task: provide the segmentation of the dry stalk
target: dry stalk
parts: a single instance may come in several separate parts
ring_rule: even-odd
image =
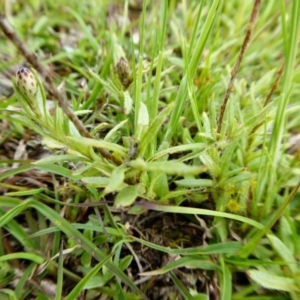
[[[276,78],[269,93],[268,94],[265,100],[263,107],[266,107],[268,104],[272,96],[276,90],[279,84],[279,82],[282,76],[284,68],[284,65],[282,65],[282,67],[278,70]],[[257,129],[265,122],[261,122],[255,126],[254,127],[251,132],[250,137],[248,144],[251,145],[253,141],[253,133],[257,131]]]
[[[243,43],[237,60],[231,73],[231,77],[221,108],[219,117],[218,124],[217,132],[220,133],[225,112],[227,103],[231,93],[233,91],[235,78],[238,71],[245,52],[248,45],[250,41],[254,28],[257,18],[261,2],[261,0],[256,0],[254,4],[250,19],[248,23],[246,34]]]
[[[279,84],[279,82],[282,76],[284,68],[284,65],[282,65],[282,67],[278,70],[276,78],[270,91],[266,98],[264,104],[264,108],[268,104],[273,94],[276,90]]]
[[[73,123],[79,132],[84,136],[88,138],[92,138],[91,134],[87,130],[82,123],[69,106],[67,101],[63,97],[56,87],[49,73],[44,66],[40,63],[38,58],[36,54],[29,49],[25,44],[18,36],[15,31],[11,26],[6,19],[3,14],[0,13],[0,27],[6,36],[17,48],[20,51],[27,61],[30,64],[38,71],[44,80],[45,87],[49,93],[53,95],[58,102],[59,105],[72,123]],[[99,151],[103,157],[109,160],[119,164],[109,152],[104,149],[99,149]]]

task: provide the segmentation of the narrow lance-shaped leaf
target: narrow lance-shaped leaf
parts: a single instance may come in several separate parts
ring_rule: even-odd
[[[291,292],[292,291],[299,291],[299,290],[296,285],[296,281],[294,279],[281,276],[277,276],[270,272],[261,270],[248,270],[247,273],[251,279],[263,287],[269,289]]]
[[[174,103],[170,103],[169,105],[164,108],[150,124],[147,130],[143,135],[141,139],[139,155],[143,155],[144,152],[153,139],[156,139],[157,134],[160,129],[161,131],[161,127],[170,113],[174,106]]]

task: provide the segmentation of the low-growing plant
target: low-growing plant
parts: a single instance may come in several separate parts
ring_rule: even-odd
[[[139,21],[138,45],[126,39],[127,24],[118,27],[112,20],[108,31],[96,23],[102,31],[94,37],[84,18],[74,7],[67,10],[80,26],[85,37],[77,52],[65,55],[67,59],[62,61],[59,50],[51,59],[73,70],[60,86],[61,99],[51,98],[52,85],[33,68],[21,67],[12,82],[21,111],[5,107],[3,114],[9,112],[17,126],[28,127],[42,137],[42,145],[52,152],[31,164],[34,169],[52,174],[59,180],[64,180],[64,185],[58,185],[52,190],[45,188],[20,190],[1,196],[0,224],[24,247],[23,251],[9,254],[1,248],[2,287],[6,287],[13,277],[13,271],[7,262],[12,259],[30,261],[28,271],[19,276],[16,291],[6,288],[1,292],[19,299],[30,276],[37,277],[45,271],[56,276],[56,294],[48,297],[75,299],[85,290],[89,290],[86,300],[103,295],[116,299],[146,299],[155,277],[168,274],[178,292],[163,299],[208,299],[210,293],[221,299],[277,299],[300,299],[299,268],[300,251],[298,190],[299,158],[292,150],[288,137],[300,127],[296,97],[298,69],[297,42],[300,19],[300,5],[298,1],[263,4],[259,1],[227,3],[215,0],[210,3],[194,1],[187,2],[166,1],[149,5],[144,0]],[[186,248],[183,241],[167,235],[168,244],[154,242],[132,232],[140,230],[130,220],[125,224],[115,210],[143,219],[147,211],[156,211],[184,217],[194,224],[200,224],[205,236],[201,242],[193,242]],[[155,269],[145,269],[133,248],[136,243],[145,248],[178,257]],[[198,270],[217,280],[220,291],[204,293],[197,288],[196,270],[186,284],[178,270],[183,267]],[[69,254],[80,260],[75,271],[64,267],[63,257]],[[31,168],[28,164],[0,174],[2,180]],[[102,48],[101,63],[88,58],[97,55],[100,37],[108,44]],[[29,233],[13,219],[25,214]],[[52,240],[54,246],[46,256],[42,252],[41,244]],[[74,282],[67,296],[63,291],[64,277]],[[84,210],[94,209],[85,224],[79,221]],[[247,286],[239,286],[239,274],[246,277]],[[133,263],[137,265],[139,275],[130,273]],[[129,2],[124,2],[124,21],[129,9]],[[83,87],[78,89],[76,79],[85,79]],[[66,103],[74,116],[69,118],[65,110]],[[33,211],[39,220],[36,226]],[[264,46],[264,38],[270,46]]]

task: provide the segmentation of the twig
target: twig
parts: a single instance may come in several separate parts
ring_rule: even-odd
[[[247,31],[236,63],[231,73],[231,77],[221,108],[220,113],[217,132],[220,133],[223,119],[227,103],[231,93],[233,90],[234,82],[239,68],[245,52],[251,38],[256,21],[258,15],[259,9],[261,2],[261,0],[256,0],[254,4],[254,5],[248,25]]]
[[[266,98],[264,104],[264,108],[268,104],[273,94],[277,88],[280,80],[282,76],[284,68],[284,63],[281,68],[278,70],[277,75],[277,76],[269,93]]]
[[[68,104],[64,99],[62,95],[58,90],[53,82],[51,77],[49,73],[43,65],[41,65],[36,54],[30,50],[20,38],[19,38],[14,30],[2,14],[0,12],[0,27],[6,36],[17,48],[20,51],[27,61],[29,63],[40,73],[44,80],[45,87],[57,100],[59,105],[63,110],[69,119],[75,126],[80,133],[84,136],[88,138],[92,138],[91,134],[87,130],[79,119],[68,105]],[[117,162],[116,161],[109,152],[104,149],[98,149],[102,156],[111,161]]]
[[[16,34],[16,33],[4,17],[0,14],[0,26],[2,30],[9,40],[11,40],[13,43],[23,55],[26,59],[41,75],[45,81],[45,85],[48,91],[57,99],[60,106],[79,131],[81,133],[86,137],[93,138],[83,125],[81,121],[77,117],[69,107],[67,103],[64,100],[61,93],[58,90],[54,84],[51,77],[46,69],[40,63],[36,54],[29,50],[25,44]]]
[[[284,65],[282,65],[282,67],[278,70],[276,79],[275,80],[270,91],[265,100],[263,107],[266,107],[270,100],[273,94],[276,90],[278,86],[280,79],[282,76],[284,68]],[[253,133],[257,132],[255,131],[265,122],[261,122],[255,126],[254,127],[251,132],[250,137],[248,144],[249,145],[251,145],[253,141],[254,138]]]

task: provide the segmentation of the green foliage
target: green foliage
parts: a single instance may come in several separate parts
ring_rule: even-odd
[[[37,72],[31,69],[37,84],[36,96],[30,98],[13,78],[15,94],[0,104],[0,117],[9,124],[12,133],[22,136],[27,127],[42,137],[42,144],[52,153],[30,164],[26,163],[0,173],[2,187],[11,188],[4,180],[32,169],[50,173],[58,181],[63,180],[65,184],[38,188],[17,187],[0,197],[0,226],[22,245],[23,251],[9,254],[0,246],[0,266],[1,296],[19,300],[22,293],[29,294],[36,288],[24,285],[33,273],[42,278],[47,274],[56,274],[57,299],[63,295],[72,300],[86,290],[87,299],[103,294],[114,299],[142,299],[151,288],[151,276],[168,275],[184,299],[207,299],[208,295],[198,292],[194,281],[187,288],[176,271],[183,267],[209,271],[220,286],[220,299],[269,299],[262,292],[274,299],[300,299],[299,237],[300,207],[297,191],[300,171],[298,150],[292,153],[289,137],[300,129],[297,98],[299,91],[299,57],[297,50],[300,22],[300,1],[263,3],[253,37],[242,61],[219,131],[217,121],[234,63],[239,53],[254,1],[163,1],[155,3],[144,1],[138,18],[127,23],[131,2],[126,0],[123,6],[94,1],[75,4],[66,0],[54,5],[51,1],[31,1],[28,6],[20,3],[14,6],[15,16],[10,18],[20,35],[26,36],[28,44],[43,57],[50,57],[41,62],[55,66],[54,80],[58,84],[64,81],[65,99],[91,133],[91,138],[82,137],[74,125],[47,92]],[[134,236],[129,229],[131,224],[124,225],[114,209],[138,215],[148,211],[158,211],[188,218],[194,225],[199,221],[205,234],[204,246],[186,247],[177,239],[166,246]],[[137,286],[127,268],[140,262],[131,247],[134,243],[178,258],[152,270],[139,270],[139,275],[149,283]],[[10,260],[29,261],[30,268],[22,274],[15,290],[5,288],[15,274],[9,264]],[[78,270],[67,271],[62,258],[65,254],[77,259]],[[236,276],[240,271],[248,277],[247,286],[236,288]],[[74,282],[72,290],[65,296],[63,285],[66,277]],[[284,64],[282,81],[277,88],[276,72]],[[80,222],[84,208],[91,211],[85,224]],[[53,241],[51,252],[42,251],[46,241]],[[207,216],[212,224],[201,223],[198,216]],[[22,214],[28,229],[16,221]],[[278,296],[277,290],[288,293],[290,298]],[[8,136],[1,136],[0,144],[4,143]],[[8,167],[11,162],[1,162],[1,166]],[[45,296],[37,289],[40,300]],[[0,62],[0,70],[8,66]],[[125,254],[124,249],[129,249],[130,255]],[[112,8],[117,11],[110,16]],[[107,203],[113,202],[113,209]]]

